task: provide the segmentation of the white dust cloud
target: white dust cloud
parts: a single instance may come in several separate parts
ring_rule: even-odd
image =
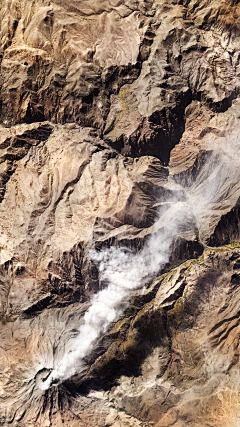
[[[53,382],[58,384],[74,375],[84,359],[91,351],[97,339],[106,332],[112,322],[118,318],[128,303],[133,291],[143,286],[146,281],[155,276],[168,261],[169,257],[171,244],[176,233],[176,227],[180,224],[179,217],[180,213],[176,216],[177,204],[174,203],[170,208],[172,220],[175,216],[175,224],[171,221],[166,221],[166,226],[156,233],[150,236],[143,249],[139,252],[133,252],[126,248],[120,248],[112,247],[99,252],[95,251],[90,251],[89,258],[98,265],[101,282],[106,283],[106,287],[93,296],[90,307],[86,312],[83,318],[83,322],[79,329],[79,334],[74,343],[74,347],[64,356],[59,364],[52,372],[46,380],[42,382],[41,388],[45,390],[49,388]]]
[[[128,303],[133,291],[144,286],[144,283],[157,274],[169,260],[171,249],[174,239],[181,236],[190,240],[196,236],[197,230],[201,230],[202,226],[211,231],[214,221],[218,221],[222,215],[229,210],[230,206],[234,206],[240,193],[240,172],[238,158],[235,162],[230,149],[230,157],[224,151],[216,155],[210,152],[208,157],[200,167],[197,178],[189,182],[185,181],[184,188],[175,184],[186,196],[186,200],[182,201],[171,199],[164,202],[167,207],[166,211],[159,216],[152,229],[152,234],[147,241],[143,249],[139,252],[129,250],[125,248],[112,248],[99,251],[90,251],[89,257],[98,267],[101,281],[105,288],[92,297],[90,308],[85,313],[79,332],[72,345],[71,349],[67,351],[61,360],[41,386],[43,390],[48,389],[53,384],[58,384],[74,375],[84,364],[84,359],[91,351],[98,338],[106,332],[112,322],[117,320]],[[220,210],[219,200],[223,209]]]

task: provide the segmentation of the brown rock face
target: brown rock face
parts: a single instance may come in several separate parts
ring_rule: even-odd
[[[1,120],[7,124],[48,120],[60,123],[68,121],[96,127],[104,138],[125,154],[135,156],[150,154],[160,158],[166,165],[171,149],[179,140],[184,129],[184,109],[194,100],[201,100],[215,111],[225,111],[237,95],[239,86],[238,29],[237,20],[239,11],[237,6],[212,3],[208,6],[203,2],[195,5],[191,3],[183,5],[168,2],[148,1],[105,2],[79,1],[39,1],[4,1],[1,5],[1,106]]]
[[[148,339],[151,350],[141,366],[141,376],[133,379],[123,376],[117,388],[111,392],[112,399],[116,401],[119,407],[141,419],[151,421],[158,427],[173,425],[182,427],[186,425],[199,426],[205,425],[234,426],[239,422],[238,376],[239,366],[239,306],[238,302],[239,260],[239,249],[207,251],[196,261],[189,261],[161,279],[161,283],[154,299],[133,320],[129,319],[130,324],[129,333],[131,333],[131,328],[135,328],[135,337],[140,341],[144,337],[145,346],[147,341],[143,334],[148,326]],[[155,333],[158,325],[158,337]]]
[[[172,210],[165,196],[186,200],[183,190],[175,184],[168,181],[168,170],[162,166],[159,160],[149,156],[133,159],[124,157],[104,143],[90,128],[80,128],[76,125],[68,125],[64,127],[53,126],[49,124],[34,124],[17,126],[2,130],[2,169],[1,238],[1,266],[3,276],[8,277],[11,269],[10,285],[4,291],[2,309],[7,316],[23,310],[29,312],[37,304],[52,305],[85,300],[89,293],[98,288],[97,279],[91,271],[86,255],[89,249],[95,245],[124,244],[134,247],[141,247],[149,234],[163,228],[167,213]],[[195,219],[190,211],[192,222],[192,230],[183,232],[177,237],[186,238],[193,242],[197,240]],[[158,203],[161,197],[163,201],[162,210],[163,220],[153,225],[158,215]],[[193,252],[194,245],[189,250]]]
[[[213,1],[101,0],[2,0],[0,6],[0,365],[0,425],[19,427],[31,426],[128,427],[135,426],[214,427],[239,426],[239,278],[240,254],[239,250],[240,144],[240,118],[239,4]]]

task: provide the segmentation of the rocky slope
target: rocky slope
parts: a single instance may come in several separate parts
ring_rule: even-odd
[[[240,233],[239,208],[240,184],[239,152],[240,117],[239,6],[237,2],[214,1],[116,0],[95,1],[89,0],[2,0],[0,7],[0,287],[0,425],[7,426],[151,426],[239,426],[239,298],[240,250],[238,244]],[[96,294],[107,287],[101,268],[89,254],[95,249],[101,257],[111,246],[124,255],[133,285],[113,322],[99,332],[88,354],[76,366],[73,374],[43,391],[42,384],[65,357],[70,358],[81,326]],[[141,265],[146,269],[142,276],[142,290],[134,284]],[[120,274],[124,267],[118,259],[115,269]],[[135,259],[143,260],[136,268]]]

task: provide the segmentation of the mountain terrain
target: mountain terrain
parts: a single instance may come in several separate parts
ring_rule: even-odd
[[[0,425],[6,427],[151,427],[238,427],[240,420],[240,66],[240,7],[238,1],[210,0],[1,0],[0,8]]]

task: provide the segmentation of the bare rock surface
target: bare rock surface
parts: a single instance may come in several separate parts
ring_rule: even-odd
[[[183,186],[191,201],[198,219],[198,224],[201,240],[212,245],[225,244],[239,239],[239,230],[237,217],[238,213],[239,195],[239,99],[233,101],[232,106],[224,113],[212,114],[210,109],[206,109],[200,102],[195,101],[185,110],[186,122],[185,131],[178,145],[172,150],[169,164],[171,177]]]
[[[218,426],[234,426],[239,424],[239,329],[238,283],[239,249],[222,249],[216,250],[208,250],[196,261],[189,261],[164,277],[155,297],[147,309],[152,318],[156,320],[156,314],[160,311],[167,319],[163,326],[163,330],[168,338],[160,339],[158,345],[152,340],[152,350],[141,366],[142,375],[133,380],[125,376],[121,377],[120,383],[111,393],[111,398],[116,401],[118,406],[138,417],[153,421],[156,426]],[[156,326],[156,321],[150,321],[149,330],[153,331]],[[137,324],[134,318],[132,325]],[[171,301],[169,295],[171,289]]]
[[[53,363],[58,361],[77,333],[77,328],[87,306],[79,303],[60,309],[52,309],[31,319],[19,320],[1,325],[1,338],[5,344],[1,349],[1,363],[5,365],[1,375],[1,417],[16,426],[51,425],[102,426],[167,426],[171,424],[181,427],[186,425],[197,426],[235,426],[239,421],[239,336],[238,305],[240,256],[239,247],[230,246],[213,250],[206,250],[200,258],[188,261],[153,282],[144,296],[139,296],[102,340],[100,355],[92,365],[86,364],[84,372],[69,381],[45,391],[39,389],[39,381],[46,376]],[[109,388],[115,376],[119,377],[118,383]]]
[[[60,426],[79,427],[199,427],[239,427],[239,324],[240,230],[239,212],[240,189],[239,140],[240,130],[239,69],[240,9],[236,2],[194,0],[181,2],[169,0],[2,0],[0,6],[0,384],[0,425],[6,427]],[[44,387],[56,367],[72,356],[81,328],[98,294],[107,289],[109,279],[103,273],[103,263],[95,262],[90,254],[107,254],[113,264],[114,258],[110,247],[123,254],[123,270],[128,259],[141,259],[136,266],[130,263],[127,272],[134,284],[139,269],[142,288],[135,286],[119,300],[118,315],[97,326],[98,331],[88,353],[81,359],[77,359],[69,376]],[[150,266],[158,255],[162,259],[158,268]]]
[[[238,26],[233,24],[238,17],[238,8],[234,5],[227,7],[223,1],[221,5],[213,1],[207,6],[203,1],[196,6],[191,2],[183,5],[169,1],[73,1],[41,1],[37,2],[12,0],[1,2],[1,120],[6,124],[44,120],[52,120],[56,122],[74,122],[98,128],[100,133],[119,150],[130,156],[150,154],[159,157],[164,163],[168,162],[170,150],[178,141],[184,129],[184,110],[192,101],[201,99],[213,112],[226,110],[239,92]],[[233,31],[228,28],[229,21],[232,25]]]
[[[191,229],[183,228],[176,234],[176,238],[192,242],[192,248],[186,249],[189,253],[194,252],[194,243],[197,251],[201,251],[201,247],[197,242],[197,229],[193,213],[186,200],[183,189],[175,183],[168,180],[168,170],[162,166],[159,160],[150,156],[134,159],[124,157],[110,147],[97,136],[93,129],[80,128],[76,125],[57,126],[37,123],[33,125],[18,125],[9,129],[2,129],[2,188],[3,199],[0,206],[1,214],[1,265],[2,285],[1,306],[2,314],[9,316],[13,314],[50,305],[84,300],[99,287],[96,275],[88,265],[87,252],[92,247],[112,243],[138,247],[142,247],[147,236],[162,229],[172,211],[172,206],[166,198],[180,199],[179,206],[186,205],[186,213]],[[162,204],[159,212],[158,203],[162,198]],[[34,142],[29,138],[35,134]]]

